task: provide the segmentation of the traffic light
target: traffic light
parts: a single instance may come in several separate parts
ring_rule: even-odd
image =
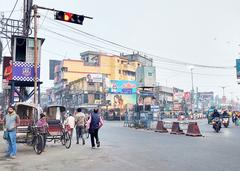
[[[81,24],[81,25],[83,24],[84,16],[83,15],[79,15],[67,12],[61,11],[56,11],[55,18],[57,20],[68,22],[77,24]]]

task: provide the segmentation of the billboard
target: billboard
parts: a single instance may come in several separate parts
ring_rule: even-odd
[[[185,101],[190,101],[191,99],[191,93],[189,92],[184,92],[184,97]]]
[[[208,100],[209,101],[214,99],[214,93],[212,92],[200,92],[198,93],[199,99],[200,101],[204,100]]]
[[[237,79],[240,79],[240,59],[236,59],[236,69]]]
[[[177,88],[173,88],[173,98],[174,102],[176,102],[181,103],[183,99],[184,95],[184,94],[183,90]]]
[[[4,57],[3,60],[3,73],[2,71],[3,75],[2,80],[2,85],[3,89],[9,89],[10,87],[8,85],[9,81],[12,80],[12,57]]]
[[[54,72],[55,66],[60,65],[61,61],[59,60],[49,60],[49,78],[50,80],[54,80]]]
[[[137,83],[136,81],[132,81],[118,80],[111,80],[111,86],[109,90],[110,93],[115,94],[136,94],[137,90]]]
[[[136,94],[108,94],[106,98],[108,101],[109,99],[111,103],[111,107],[114,108],[118,108],[123,111],[126,110],[127,105],[134,105],[136,104],[136,100],[137,96]]]
[[[86,76],[87,82],[103,83],[101,82],[103,82],[103,78],[102,74],[87,74]]]
[[[12,80],[12,62],[13,64],[12,59],[12,57],[4,57],[3,60],[3,80],[8,81]]]

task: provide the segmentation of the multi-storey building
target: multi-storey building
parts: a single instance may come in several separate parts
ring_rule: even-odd
[[[89,51],[85,52],[81,53],[81,59],[77,60],[68,59],[64,59],[61,64],[55,67],[54,89],[55,89],[56,100],[61,103],[62,92],[65,91],[66,85],[71,82],[87,76],[93,74],[101,74],[109,80],[125,80],[134,81],[136,78],[136,69],[142,65],[142,63],[138,61],[133,59],[129,60],[128,56],[121,56],[111,55],[100,53]]]

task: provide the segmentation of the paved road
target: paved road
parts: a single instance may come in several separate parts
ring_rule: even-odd
[[[100,133],[102,148],[91,150],[89,139],[85,146],[77,145],[73,142],[72,148],[68,150],[59,144],[49,144],[46,152],[40,155],[36,155],[31,148],[25,145],[19,145],[18,150],[17,159],[12,160],[2,157],[4,154],[4,140],[0,140],[0,170],[8,171],[26,171],[39,170],[50,171],[54,170],[61,171],[74,171],[78,170],[101,171],[120,171],[125,170],[138,171],[165,170],[173,171],[190,170],[219,171],[240,170],[239,160],[240,154],[240,128],[231,125],[230,128],[225,129],[223,128],[219,134],[213,132],[212,128],[206,124],[206,121],[198,121],[204,137],[191,137],[180,135],[162,134],[144,130],[138,130],[131,128],[124,128],[122,122],[106,122]]]

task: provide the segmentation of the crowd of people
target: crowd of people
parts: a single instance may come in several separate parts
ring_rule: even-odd
[[[103,119],[101,115],[99,113],[99,109],[95,108],[92,113],[88,114],[84,113],[81,108],[78,108],[74,114],[68,113],[67,112],[64,116],[63,128],[64,127],[68,129],[71,137],[72,138],[74,128],[76,131],[76,144],[80,144],[79,143],[80,138],[82,141],[82,145],[85,145],[85,140],[83,135],[87,130],[90,135],[91,142],[91,146],[94,150],[96,147],[100,147],[100,142],[98,134],[99,130],[103,125]],[[20,119],[18,115],[15,111],[14,106],[9,106],[7,112],[7,113],[4,117],[4,136],[3,138],[7,140],[8,144],[8,149],[5,157],[9,157],[13,159],[16,158],[17,148],[17,147],[16,143],[17,139],[16,135],[17,129],[20,123]],[[37,121],[36,126],[40,128],[42,134],[44,139],[43,149],[45,149],[46,143],[48,124],[48,119],[45,113],[41,113],[40,115],[40,119]]]

